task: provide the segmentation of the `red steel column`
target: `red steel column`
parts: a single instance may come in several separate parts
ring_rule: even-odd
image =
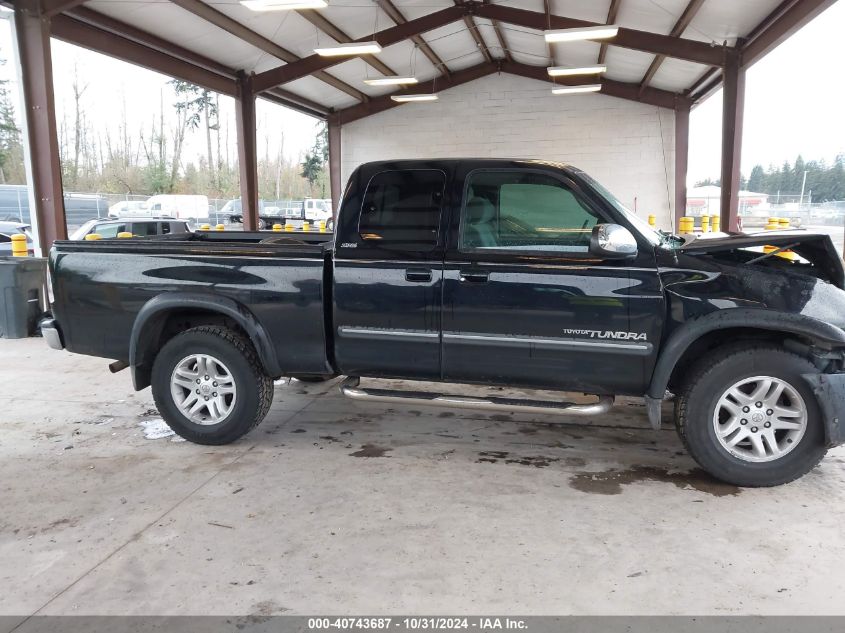
[[[723,231],[737,231],[738,199],[741,177],[740,172],[745,89],[745,73],[738,56],[729,60],[724,69],[723,92],[722,147],[721,174],[721,223]]]
[[[255,110],[256,106],[256,99],[252,87],[252,76],[241,75],[238,79],[236,103],[236,120],[240,181],[241,203],[243,217],[244,229],[248,231],[258,230],[259,222],[258,216],[259,204],[257,173],[256,120]]]
[[[341,137],[342,127],[338,120],[334,117],[329,117],[328,122],[329,164],[330,186],[333,214],[337,215],[342,194],[341,167]]]
[[[680,224],[680,218],[684,216],[686,212],[689,133],[689,122],[690,110],[688,106],[678,106],[675,112],[675,187],[675,203],[674,216],[675,230],[679,230]]]
[[[30,176],[35,208],[30,211],[35,214],[40,246],[45,254],[55,240],[68,239],[61,176],[61,166],[55,112],[50,41],[50,20],[41,16],[37,0],[27,0],[16,4],[14,26],[19,49],[25,115],[31,165]]]

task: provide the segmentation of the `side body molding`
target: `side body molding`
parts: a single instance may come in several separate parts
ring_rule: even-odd
[[[172,292],[159,295],[149,300],[140,310],[133,325],[130,338],[129,360],[135,389],[141,390],[150,384],[151,361],[157,351],[152,349],[152,345],[157,341],[166,320],[168,313],[179,310],[200,310],[216,313],[229,318],[236,322],[247,334],[253,344],[268,375],[275,377],[281,374],[279,362],[269,336],[263,326],[246,307],[229,298],[209,294]]]

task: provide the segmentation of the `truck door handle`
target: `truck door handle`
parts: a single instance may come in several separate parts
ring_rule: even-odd
[[[428,269],[407,269],[405,272],[405,279],[409,282],[430,282],[432,279],[432,271]]]
[[[485,283],[489,281],[489,273],[485,271],[469,270],[461,270],[459,273],[461,282],[478,283]]]

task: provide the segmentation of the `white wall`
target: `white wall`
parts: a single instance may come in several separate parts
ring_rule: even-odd
[[[354,168],[366,161],[407,158],[488,157],[544,159],[568,162],[589,172],[633,210],[636,197],[638,214],[644,218],[651,212],[657,216],[659,226],[672,227],[670,207],[674,206],[674,111],[598,94],[554,96],[547,85],[535,80],[503,74],[488,77],[442,92],[439,101],[404,105],[343,126],[342,131],[342,177],[344,184]]]

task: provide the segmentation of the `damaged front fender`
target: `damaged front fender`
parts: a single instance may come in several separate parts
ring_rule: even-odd
[[[825,430],[825,441],[828,448],[845,443],[845,372],[837,374],[807,374],[803,375],[804,380],[808,383],[816,397],[822,413]]]

